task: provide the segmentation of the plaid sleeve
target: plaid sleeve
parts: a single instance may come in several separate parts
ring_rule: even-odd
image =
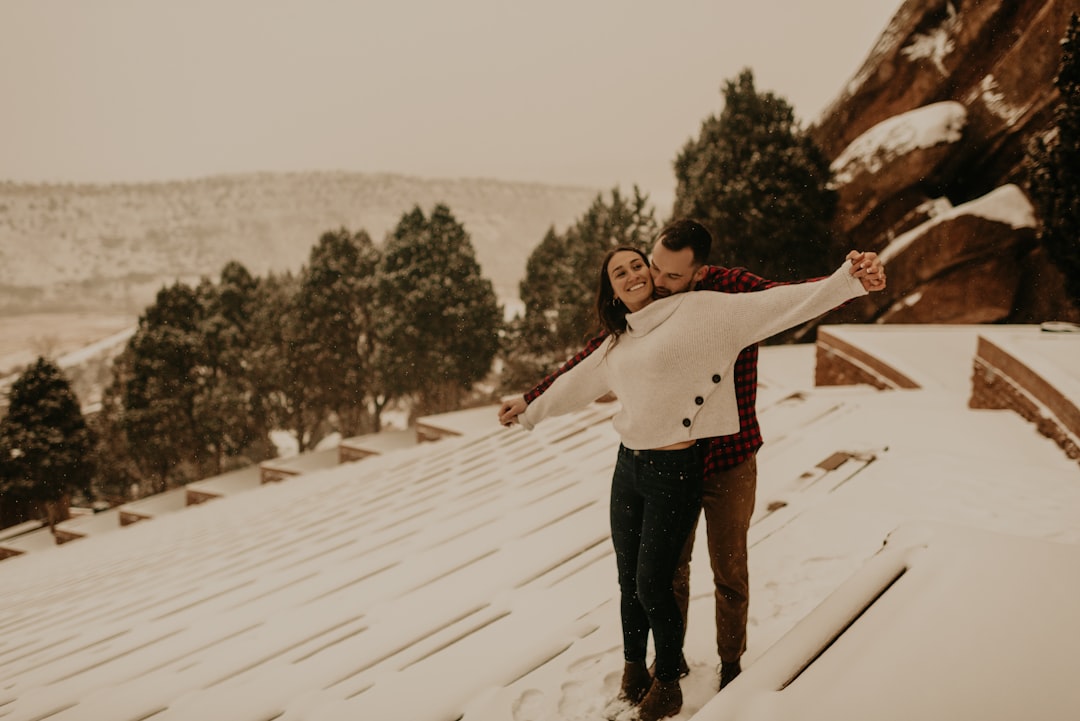
[[[750,272],[744,268],[728,268],[716,266],[711,266],[706,274],[705,278],[695,286],[695,290],[707,290],[731,293],[737,293],[758,291],[790,283],[766,279]]]
[[[602,333],[588,341],[584,348],[567,361],[556,371],[546,377],[524,395],[525,402],[530,403],[547,389],[559,376],[568,371],[597,349],[605,340],[606,334]]]

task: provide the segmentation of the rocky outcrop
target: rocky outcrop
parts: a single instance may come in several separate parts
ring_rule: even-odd
[[[969,161],[1000,170],[993,175],[1000,177],[1014,171],[1023,153],[1022,137],[1045,128],[1058,97],[1053,85],[1060,58],[1060,44],[1070,13],[1080,11],[1079,0],[909,0],[902,5],[845,91],[831,104],[815,127],[814,136],[829,157],[836,157],[859,136],[882,121],[937,102],[954,101],[963,104],[969,113],[970,136],[979,140],[965,144]],[[989,150],[995,159],[974,160]]]
[[[838,195],[837,229],[844,234],[869,227],[880,233],[897,230],[897,221],[907,217],[931,199],[920,189],[940,181],[938,170],[955,152],[955,144],[961,140],[967,114],[963,105],[953,100],[916,109],[882,121],[850,144],[831,164]]]
[[[1029,251],[1035,241],[1035,224],[1033,211],[1022,191],[1016,185],[1007,185],[984,197],[938,215],[897,239],[881,252],[893,287],[904,290],[906,296],[876,314],[883,322],[939,322],[943,318],[956,323],[983,323],[1004,321],[1010,316],[1020,281],[1017,260]],[[874,295],[879,305],[888,300]]]
[[[882,252],[889,260],[889,289],[855,311],[848,309],[825,317],[824,323],[855,319],[885,322],[1036,322],[1053,319],[1080,320],[1080,310],[1066,300],[1059,273],[1047,260],[1036,240],[1036,219],[1023,192],[1025,147],[1032,136],[1048,132],[1059,96],[1053,82],[1060,63],[1060,45],[1070,14],[1080,11],[1080,0],[909,0],[902,5],[854,78],[810,130],[832,162],[840,206],[833,230],[850,246]]]

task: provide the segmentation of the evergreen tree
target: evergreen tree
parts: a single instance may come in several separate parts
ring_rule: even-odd
[[[771,279],[795,279],[827,273],[835,256],[829,228],[836,209],[836,193],[828,187],[831,176],[827,160],[808,135],[797,126],[792,107],[777,95],[756,92],[752,72],[747,68],[736,80],[725,82],[724,107],[719,117],[711,116],[702,123],[700,136],[687,142],[674,163],[677,182],[674,216],[694,218],[708,227],[715,238],[710,262],[731,266],[738,265]]]
[[[525,310],[524,314],[515,316],[507,325],[501,340],[500,353],[505,362],[500,375],[500,387],[503,392],[513,392],[529,387],[549,372],[555,359],[561,355],[563,348],[553,349],[554,339],[559,332],[559,311],[562,306],[562,286],[570,270],[567,261],[566,239],[551,227],[527,259],[524,278],[519,287],[519,295]]]
[[[148,492],[159,493],[172,486],[200,477],[199,470],[206,464],[208,455],[203,443],[204,434],[196,414],[203,346],[200,323],[204,313],[196,290],[180,283],[159,290],[154,302],[140,318],[136,332],[114,364],[115,371],[111,392],[118,396],[123,410],[120,422],[132,460],[149,485]]]
[[[94,469],[93,458],[94,441],[69,382],[56,365],[40,357],[15,381],[10,390],[8,412],[0,423],[0,492],[8,503],[47,507],[50,525],[66,517],[65,510],[73,495],[89,496]]]
[[[293,375],[290,380],[291,396],[296,399],[297,417],[305,427],[298,440],[302,449],[316,444],[326,419],[332,419],[334,426],[346,437],[377,429],[381,406],[375,398],[374,374],[370,344],[375,314],[375,283],[379,254],[367,233],[362,230],[352,235],[345,228],[323,234],[311,251],[308,264],[302,271],[288,326],[287,358]]]
[[[388,398],[415,398],[414,413],[441,412],[458,408],[473,385],[488,375],[497,349],[502,316],[491,282],[482,276],[469,235],[444,204],[435,205],[428,219],[419,207],[404,214],[385,245],[378,282],[379,316],[376,359],[381,388]]]
[[[627,245],[647,250],[658,231],[658,224],[647,197],[635,186],[632,198],[623,197],[618,188],[612,189],[610,203],[599,194],[583,215],[561,235],[551,228],[527,260],[525,277],[520,286],[520,294],[526,313],[509,324],[502,351],[506,361],[501,380],[501,387],[507,391],[517,390],[530,385],[581,349],[582,344],[599,331],[595,315],[595,296],[600,262],[607,251],[616,246]]]
[[[130,375],[127,365],[130,354],[124,352],[112,360],[112,381],[104,388],[100,411],[90,419],[96,440],[94,452],[96,471],[92,486],[94,497],[115,506],[141,497],[142,473],[134,458],[124,428],[123,390]]]
[[[198,325],[201,344],[194,413],[202,447],[210,454],[208,466],[200,471],[207,475],[217,475],[230,468],[246,466],[273,456],[269,436],[271,429],[268,409],[257,392],[251,359],[256,351],[253,326],[258,295],[258,282],[241,263],[233,261],[224,266],[217,285],[204,278],[197,289],[201,312]]]
[[[261,280],[256,291],[257,300],[253,311],[251,328],[253,349],[249,357],[253,392],[266,414],[268,426],[292,432],[305,449],[322,438],[328,427],[328,421],[309,400],[309,390],[299,377],[304,364],[301,335],[302,323],[296,317],[296,297],[299,292],[300,279],[289,271],[283,274],[270,274]]]
[[[129,497],[132,483],[139,487],[136,496],[160,492],[180,483],[217,474],[273,456],[274,450],[269,438],[273,418],[256,367],[261,339],[254,326],[260,304],[259,283],[240,262],[229,262],[223,269],[218,284],[204,278],[195,289],[180,283],[161,289],[152,305],[147,308],[127,348],[113,361],[113,379],[105,392],[98,422],[100,443],[97,451],[104,464],[97,482],[102,493],[117,501]]]
[[[1080,44],[1080,26],[1076,13],[1071,16],[1062,44],[1062,58],[1055,84],[1060,94],[1060,103],[1055,110],[1055,126],[1049,137],[1035,137],[1029,147],[1027,162],[1029,190],[1041,220],[1040,239],[1051,261],[1062,270],[1067,291],[1074,304],[1080,305]]]

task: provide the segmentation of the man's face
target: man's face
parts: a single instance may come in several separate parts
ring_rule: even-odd
[[[696,280],[695,274],[704,266],[694,266],[693,249],[687,248],[677,251],[673,251],[667,248],[659,240],[653,245],[650,262],[650,271],[654,286],[654,297],[659,298],[691,290]]]

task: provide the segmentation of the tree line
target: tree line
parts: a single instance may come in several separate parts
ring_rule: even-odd
[[[593,335],[593,296],[600,257],[616,244],[648,248],[661,224],[647,197],[635,186],[628,195],[616,188],[600,196],[562,233],[550,228],[528,258],[519,296],[525,311],[505,322],[490,281],[482,276],[467,230],[445,205],[408,211],[379,247],[364,230],[339,229],[322,233],[301,271],[254,277],[239,261],[226,264],[217,279],[163,287],[139,319],[137,330],[115,362],[100,412],[88,423],[59,368],[42,357],[10,388],[8,413],[0,422],[0,526],[42,515],[74,498],[122,502],[274,457],[273,430],[288,431],[303,452],[334,431],[346,437],[380,430],[385,410],[402,406],[413,416],[446,411],[522,390],[558,366]],[[673,215],[694,217],[710,228],[715,238],[712,263],[745,265],[780,281],[823,274],[847,246],[829,231],[837,207],[828,163],[783,98],[756,89],[749,69],[723,86],[724,110],[703,120],[698,137],[688,140],[673,163],[677,183]],[[1077,276],[1077,151],[1080,134],[1076,52],[1077,23],[1075,15],[1064,43],[1056,132],[1032,144],[1029,191],[1041,213],[1044,244],[1073,281]]]
[[[101,409],[88,424],[61,370],[43,357],[29,367],[11,387],[8,412],[0,424],[0,488],[6,505],[40,509],[71,497],[122,502],[272,458],[277,454],[271,431],[289,432],[303,453],[334,431],[346,437],[379,430],[386,407],[401,402],[417,415],[457,409],[492,368],[503,318],[491,282],[482,276],[468,233],[446,205],[436,205],[428,215],[418,207],[404,214],[380,249],[365,231],[336,230],[322,233],[301,270],[255,277],[239,262],[228,262],[217,279],[203,278],[196,286],[178,282],[160,289],[153,303],[140,315],[135,333],[113,363],[111,381],[104,392]]]

